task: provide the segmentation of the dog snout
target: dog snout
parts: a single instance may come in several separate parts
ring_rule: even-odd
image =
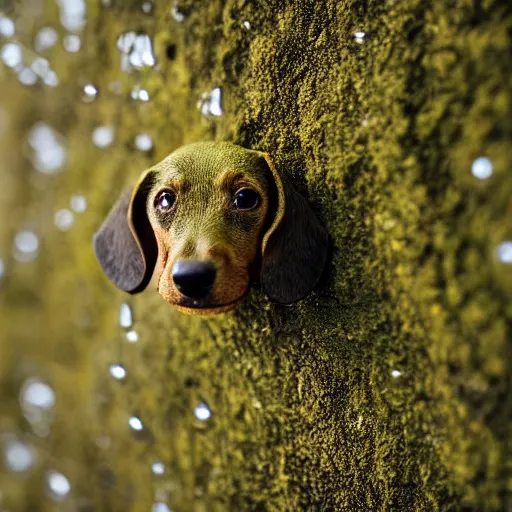
[[[198,299],[205,297],[210,291],[213,286],[216,276],[216,269],[210,262],[204,261],[193,261],[179,261],[174,264],[172,268],[172,278],[176,287],[180,293],[189,298]]]

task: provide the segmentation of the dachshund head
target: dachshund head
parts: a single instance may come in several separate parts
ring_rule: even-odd
[[[241,301],[252,283],[260,282],[264,291],[273,302],[288,304],[302,299],[314,288],[326,264],[329,236],[305,201],[276,170],[267,154],[242,148],[230,143],[197,143],[182,147],[143,174],[137,186],[122,193],[94,238],[95,253],[105,273],[116,286],[129,293],[138,293],[146,287],[154,274],[162,297],[183,312],[191,314],[216,314],[232,309]]]

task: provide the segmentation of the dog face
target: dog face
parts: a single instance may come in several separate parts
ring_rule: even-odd
[[[144,173],[135,189],[123,193],[94,238],[95,253],[107,276],[120,288],[133,294],[145,289],[154,272],[160,296],[185,313],[200,314],[220,313],[233,308],[242,300],[252,282],[260,282],[271,301],[289,303],[302,299],[314,287],[324,268],[327,256],[328,236],[302,197],[279,175],[266,154],[244,149],[231,143],[197,143],[182,147]]]

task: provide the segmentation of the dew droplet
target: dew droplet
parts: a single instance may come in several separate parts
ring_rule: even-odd
[[[512,240],[508,240],[501,243],[497,248],[497,256],[499,261],[503,263],[510,264],[512,263]]]
[[[78,35],[74,34],[69,34],[64,37],[63,42],[64,49],[69,53],[76,53],[80,51],[81,47],[81,39]]]
[[[68,231],[72,226],[74,222],[74,214],[68,209],[62,209],[57,211],[55,215],[54,221],[57,228],[62,231]]]
[[[49,471],[47,474],[48,487],[52,494],[55,499],[60,500],[64,499],[68,495],[71,490],[71,486],[68,479],[61,473],[56,471]]]
[[[70,206],[72,210],[76,213],[82,213],[86,211],[87,207],[87,201],[86,197],[80,194],[74,194],[76,195],[72,195],[70,202]]]
[[[36,84],[38,79],[37,76],[31,68],[26,67],[21,70],[18,74],[18,79],[23,85],[27,85],[28,86]]]
[[[14,23],[11,19],[7,17],[1,16],[0,19],[0,34],[4,37],[8,38],[12,37],[15,33],[15,27]]]
[[[128,71],[133,68],[151,67],[155,65],[155,58],[153,52],[151,38],[146,34],[137,34],[131,31],[121,35],[117,41],[117,47],[122,54],[121,63],[121,67],[123,71]]]
[[[15,43],[6,43],[2,48],[1,55],[2,59],[7,67],[14,68],[22,64],[23,60],[22,50],[21,46]]]
[[[67,156],[67,151],[64,145],[62,137],[55,132],[47,123],[37,122],[30,130],[28,137],[29,144],[34,149],[34,154],[33,163],[37,170],[45,174],[52,174],[59,170],[65,163]]]
[[[55,71],[51,70],[50,69],[43,79],[44,84],[50,87],[57,87],[59,84],[59,80],[57,75]]]
[[[31,468],[35,460],[35,453],[31,446],[21,441],[13,439],[11,439],[6,442],[4,450],[4,460],[5,464],[11,471],[18,472],[25,472]]]
[[[92,138],[93,142],[97,147],[101,148],[105,148],[109,146],[113,143],[114,137],[114,127],[104,125],[97,127],[93,130]]]
[[[200,421],[206,421],[210,419],[211,415],[211,411],[207,405],[203,402],[202,402],[198,404],[194,410],[194,414],[196,418]]]
[[[148,91],[144,89],[142,89],[138,86],[137,86],[132,89],[130,95],[133,100],[137,100],[145,102],[149,101],[150,97]]]
[[[163,475],[165,472],[165,467],[163,463],[159,462],[154,462],[152,465],[152,470],[153,474],[158,475]]]
[[[165,502],[155,502],[152,506],[151,512],[173,512]]]
[[[250,22],[246,20],[246,21],[243,22],[243,25],[246,30],[251,30],[251,26]]]
[[[354,35],[355,35],[355,37],[360,39],[364,39],[366,35],[366,33],[362,31],[356,31]]]
[[[65,29],[71,32],[77,32],[82,30],[86,22],[86,4],[85,0],[57,0],[60,10],[60,22]]]
[[[98,90],[95,85],[88,83],[90,84],[86,84],[83,88],[83,93],[84,93],[82,98],[84,102],[89,103],[93,102],[96,98],[98,94]]]
[[[203,93],[198,103],[198,107],[204,116],[222,116],[223,113],[221,105],[221,88],[218,87],[213,89],[210,93]]]
[[[130,427],[134,430],[137,431],[142,431],[144,427],[142,421],[137,417],[134,416],[130,417],[128,422]]]
[[[135,145],[138,150],[146,152],[149,151],[153,147],[153,143],[151,137],[147,134],[138,134],[135,138]]]
[[[185,14],[183,13],[177,5],[174,5],[171,9],[171,14],[174,20],[179,23],[183,23],[183,22],[186,18]]]
[[[127,374],[126,370],[122,365],[118,364],[113,364],[109,366],[109,371],[111,375],[111,376],[117,380],[121,380],[125,378]]]
[[[55,392],[48,384],[37,377],[29,377],[24,383],[20,390],[19,399],[20,405],[24,415],[31,425],[36,434],[43,437],[48,435],[53,418],[53,411],[56,401]]]
[[[49,385],[38,378],[29,378],[24,384],[21,393],[22,402],[29,405],[46,409],[52,408],[55,404],[55,394],[53,390]]]
[[[128,54],[130,51],[138,35],[134,32],[128,32],[118,37],[117,46],[118,50],[122,53]]]
[[[133,317],[131,307],[126,303],[122,303],[120,308],[119,323],[121,327],[126,328],[130,328],[132,325],[133,321]]]
[[[393,378],[397,378],[401,376],[402,374],[402,372],[398,370],[392,370],[391,374]]]
[[[142,5],[142,11],[147,14],[149,14],[151,13],[153,9],[153,5],[151,2],[147,1],[144,1]]]
[[[39,240],[36,234],[32,231],[24,230],[26,231],[21,231],[16,234],[14,240],[14,256],[17,261],[24,262],[28,262],[33,260],[36,258],[39,248]]]
[[[471,169],[473,176],[478,179],[483,180],[488,179],[492,175],[493,171],[493,166],[491,161],[486,157],[479,157],[473,161]]]
[[[134,330],[129,330],[131,331],[126,332],[126,338],[128,342],[133,343],[137,342],[139,339],[138,333]]]
[[[34,73],[40,77],[44,77],[48,72],[50,69],[50,65],[47,59],[41,57],[37,57],[31,64],[31,68]]]
[[[58,33],[54,28],[50,27],[42,27],[37,33],[35,39],[35,48],[37,52],[42,52],[47,49],[53,46],[57,43],[58,39]]]

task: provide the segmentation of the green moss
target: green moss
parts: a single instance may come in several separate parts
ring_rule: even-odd
[[[31,431],[15,402],[19,386],[25,376],[38,373],[53,383],[58,397],[52,433],[48,439],[30,438],[41,454],[31,480],[16,479],[6,471],[0,473],[7,508],[14,510],[53,510],[40,485],[44,470],[56,467],[71,479],[74,497],[95,510],[146,510],[157,497],[179,510],[503,510],[510,490],[506,453],[510,430],[510,362],[506,351],[510,341],[510,269],[496,261],[495,247],[510,235],[512,208],[509,172],[512,126],[509,62],[512,14],[507,3],[440,2],[264,1],[254,4],[237,0],[194,2],[178,2],[187,19],[179,25],[170,17],[171,2],[158,2],[150,16],[142,13],[138,2],[114,2],[110,9],[90,2],[83,52],[73,56],[55,47],[48,57],[61,78],[60,90],[23,91],[7,71],[0,70],[9,103],[0,100],[13,125],[0,148],[0,216],[11,219],[0,231],[0,241],[7,255],[13,231],[25,222],[43,234],[41,256],[26,266],[9,260],[10,276],[0,292],[3,338],[0,348],[2,432]],[[132,300],[140,342],[130,345],[116,324],[119,305],[125,298],[104,279],[91,251],[90,238],[124,184],[133,182],[144,168],[188,141],[229,139],[251,148],[268,151],[308,198],[334,238],[333,262],[321,287],[310,298],[292,307],[271,305],[255,290],[237,311],[206,320],[173,312],[151,289]],[[70,159],[67,171],[54,180],[33,174],[23,153],[27,127],[42,118],[69,136]],[[120,33],[141,29],[153,35],[158,68],[130,74],[121,73],[115,42]],[[51,228],[54,210],[65,207],[72,192],[86,191],[90,208],[66,235]],[[201,93],[222,85],[224,116],[220,119],[202,119],[195,105]],[[102,122],[116,125],[115,147],[100,151],[90,143],[90,130]],[[493,160],[494,175],[480,183],[471,174],[471,161],[484,154]],[[133,136],[143,130],[153,137],[154,149],[146,156],[133,149]],[[97,84],[101,93],[94,104],[82,104],[77,93],[86,81]],[[129,373],[125,382],[111,382],[106,366],[121,357]],[[148,88],[152,100],[146,104],[129,101],[129,91],[136,83]],[[194,419],[193,408],[202,400],[212,408],[212,419],[205,425]],[[141,416],[147,428],[137,437],[126,427],[131,414]],[[168,469],[163,477],[151,476],[150,463],[161,459]],[[176,60],[165,58],[167,45],[176,44]],[[353,36],[360,29],[367,33],[361,44]],[[122,93],[111,92],[117,80]]]

